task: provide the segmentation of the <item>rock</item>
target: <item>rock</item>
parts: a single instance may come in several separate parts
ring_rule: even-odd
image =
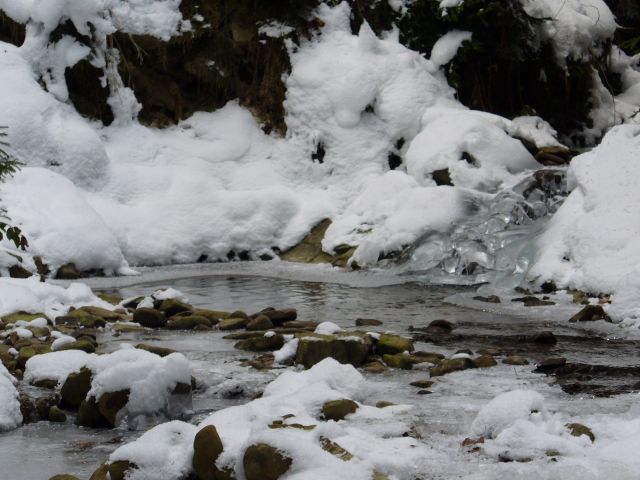
[[[428,352],[418,351],[416,352],[412,352],[411,357],[414,364],[429,362],[427,363],[438,364],[446,357],[442,354],[433,352]]]
[[[22,320],[25,321],[29,321],[33,320],[37,318],[47,318],[45,314],[41,313],[30,313],[23,311],[19,311],[11,314],[6,315],[2,317],[2,321],[6,324],[12,324]]]
[[[454,330],[455,326],[453,323],[443,319],[439,319],[431,321],[427,327],[427,330],[432,331],[438,331],[448,333]]]
[[[320,442],[322,449],[328,452],[344,461],[349,461],[353,459],[353,455],[345,449],[335,442],[332,441],[325,437],[320,437]]]
[[[59,351],[72,350],[81,350],[87,353],[94,353],[96,349],[95,344],[87,339],[79,339],[74,342],[66,344],[57,349]]]
[[[511,355],[502,360],[502,363],[508,365],[515,365],[517,366],[526,365],[530,364],[528,360],[520,356],[516,355]]]
[[[68,474],[59,474],[61,475],[56,475],[52,477],[49,478],[49,480],[79,480],[78,477]]]
[[[274,326],[271,320],[268,316],[264,315],[259,315],[251,320],[246,324],[246,329],[250,331],[260,331],[269,330],[275,327]]]
[[[368,362],[364,368],[368,373],[375,374],[379,374],[384,373],[387,369],[387,367],[382,363],[378,361],[374,361],[376,362]]]
[[[124,407],[125,407],[128,402],[130,391],[127,389],[114,392],[108,392],[103,394],[98,401],[98,409],[103,418],[107,421],[110,427],[116,426],[118,412]]]
[[[141,301],[145,298],[144,296],[140,296],[128,300],[121,305],[126,309],[130,309],[135,310],[138,306]]]
[[[168,319],[166,326],[167,329],[174,330],[190,330],[195,328],[198,326],[204,326],[211,329],[211,324],[210,320],[205,317],[194,315],[180,316],[182,315],[177,315]]]
[[[192,467],[199,480],[218,480],[219,471],[215,464],[217,459],[223,450],[223,444],[219,436],[216,428],[212,425],[208,425],[198,431],[195,436],[193,444],[194,450],[192,462]]]
[[[327,420],[332,420],[336,421],[343,420],[346,416],[355,412],[359,407],[357,403],[349,399],[342,399],[327,402],[323,404],[322,409],[323,417]]]
[[[423,389],[420,390],[415,393],[419,395],[426,395],[434,393],[429,390]]]
[[[104,301],[113,305],[117,305],[124,300],[123,299],[123,298],[119,296],[115,295],[111,295],[103,292],[96,292],[96,296]]]
[[[480,355],[485,355],[498,356],[502,355],[502,351],[500,349],[492,347],[488,347],[490,348],[486,348],[480,349],[476,352]]]
[[[419,380],[417,381],[411,382],[410,385],[415,387],[422,388],[430,388],[434,383],[433,381],[427,380]]]
[[[550,331],[542,331],[532,336],[531,339],[534,343],[544,345],[553,345],[557,343],[557,339],[554,334]]]
[[[279,310],[273,309],[265,310],[253,316],[263,315],[266,316],[270,319],[274,326],[280,326],[286,322],[295,321],[297,318],[297,311],[294,309],[283,309]]]
[[[160,328],[166,326],[167,320],[164,314],[154,309],[150,308],[139,308],[134,311],[133,316],[133,321],[145,327],[152,328]]]
[[[450,173],[448,167],[443,169],[439,169],[432,172],[432,178],[436,185],[440,186],[444,185],[448,186],[452,186],[454,185],[451,178]]]
[[[556,166],[570,164],[573,155],[570,150],[561,146],[546,146],[548,147],[543,147],[536,153],[535,158],[540,164],[547,166]]]
[[[111,325],[111,328],[114,332],[119,334],[124,333],[128,333],[143,332],[145,328],[137,324],[119,323],[115,323]]]
[[[585,435],[589,437],[592,443],[595,442],[595,436],[590,428],[584,425],[577,423],[570,423],[565,425],[569,429],[572,436],[578,437],[582,435]]]
[[[487,296],[474,296],[473,299],[481,302],[497,304],[501,303],[501,299],[496,295],[491,295]]]
[[[169,348],[152,345],[144,344],[139,344],[135,346],[138,349],[144,350],[155,354],[161,357],[164,357],[176,351]]]
[[[305,368],[309,368],[326,358],[331,357],[341,363],[353,365],[357,367],[362,365],[370,354],[372,347],[372,340],[368,335],[356,332],[345,332],[344,334],[328,335],[311,334],[303,336],[299,339],[295,360],[297,364],[302,364]]]
[[[379,326],[383,324],[383,322],[379,320],[373,319],[369,319],[359,318],[357,319],[356,320],[356,326]]]
[[[396,335],[384,334],[380,336],[376,345],[376,352],[381,355],[387,354],[392,355],[405,352],[406,351],[410,352],[414,350],[413,342],[407,338]]]
[[[481,356],[473,360],[477,368],[489,368],[497,365],[497,363],[493,356],[489,355],[481,355]]]
[[[54,389],[58,386],[58,381],[55,379],[40,379],[40,380],[32,382],[33,385],[40,388],[50,389]]]
[[[607,322],[612,322],[611,318],[608,316],[601,305],[587,305],[579,312],[570,318],[569,322],[586,322],[591,321],[604,320]]]
[[[137,468],[135,465],[127,461],[117,461],[108,465],[107,469],[111,480],[125,480],[128,471]]]
[[[56,406],[59,402],[59,397],[57,394],[50,396],[40,397],[35,400],[35,409],[39,420],[49,420],[49,412],[52,406]]]
[[[114,322],[122,319],[127,316],[121,313],[94,306],[84,306],[69,313],[69,315],[81,315],[81,317],[83,313],[96,317],[98,317],[108,322]]]
[[[67,418],[66,413],[56,406],[51,406],[48,412],[48,421],[58,423],[62,423],[66,422]]]
[[[33,276],[33,273],[28,270],[21,265],[17,264],[13,264],[9,269],[9,277],[14,278],[25,279]]]
[[[229,314],[230,315],[226,318],[241,318],[247,320],[247,321],[251,319],[250,318],[244,311],[237,310]]]
[[[545,282],[541,284],[540,288],[543,293],[548,294],[549,294],[553,293],[557,291],[557,287],[554,281],[550,280]]]
[[[60,391],[61,398],[64,406],[76,410],[80,407],[81,402],[85,399],[87,394],[91,388],[91,380],[92,372],[87,368],[82,368],[79,372],[69,374]]]
[[[267,370],[273,368],[273,363],[274,365],[275,358],[273,354],[265,354],[257,357],[251,360],[246,361],[241,364],[243,366],[249,366],[255,368],[259,370]]]
[[[515,298],[510,301],[515,302],[522,302],[526,308],[527,307],[548,306],[555,305],[555,302],[550,301],[546,300],[540,299],[534,296],[527,296],[523,297]]]
[[[181,313],[186,312],[190,312],[194,309],[191,305],[181,302],[175,299],[164,299],[161,303],[157,310],[161,311],[168,318]]]
[[[55,278],[58,279],[75,280],[81,278],[81,274],[74,263],[71,262],[64,265],[59,268],[56,273]]]
[[[75,422],[78,425],[94,428],[98,428],[111,427],[107,420],[103,417],[99,410],[98,405],[94,398],[89,398],[82,401],[79,407]]]
[[[19,354],[17,358],[17,366],[24,370],[27,361],[32,357],[37,355],[51,352],[51,349],[49,345],[40,343],[32,343],[29,345],[23,347],[19,349]]]
[[[396,405],[395,403],[388,401],[378,401],[375,406],[377,407],[375,408],[385,408],[387,407]]]
[[[296,320],[291,321],[287,321],[282,323],[282,328],[290,329],[309,330],[314,331],[319,324],[318,322],[308,321]]]
[[[24,393],[19,393],[19,399],[20,409],[23,419],[23,423],[25,424],[37,421],[39,420],[37,416],[36,408],[34,403],[32,399]]]
[[[223,331],[234,330],[245,328],[249,320],[244,318],[231,317],[220,321],[218,324],[218,329]]]
[[[228,318],[229,314],[228,312],[216,311],[205,309],[194,309],[191,314],[195,315],[202,316],[210,320],[212,326],[217,324],[222,319]]]
[[[467,358],[457,358],[453,359],[447,359],[443,360],[440,364],[435,366],[430,369],[430,373],[431,377],[440,376],[451,373],[456,371],[460,371],[476,367],[475,363],[471,359]]]
[[[303,263],[319,264],[320,263],[332,263],[333,257],[323,251],[321,243],[327,230],[332,223],[330,219],[325,219],[315,226],[311,230],[297,245],[286,251],[281,254],[280,258],[285,261]]]
[[[548,358],[536,365],[536,369],[534,371],[538,373],[549,373],[557,369],[565,366],[567,362],[565,358],[561,357],[551,357],[553,358]]]
[[[412,360],[411,356],[407,355],[403,353],[398,353],[396,354],[384,354],[383,357],[384,362],[391,368],[395,368],[409,370],[413,368],[414,363]]]
[[[292,463],[291,459],[283,455],[275,448],[263,443],[259,443],[248,447],[243,456],[243,464],[246,480],[277,480],[288,471]]]
[[[100,466],[96,471],[95,470],[89,479],[90,480],[107,480],[108,470],[108,464],[105,463]]]
[[[258,352],[263,351],[270,351],[279,350],[284,344],[284,337],[278,333],[273,335],[263,335],[239,341],[234,346],[234,348],[242,350]]]

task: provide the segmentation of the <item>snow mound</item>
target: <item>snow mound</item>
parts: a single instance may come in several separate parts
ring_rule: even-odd
[[[627,318],[626,325],[638,325],[640,314],[637,304],[637,293],[640,288],[640,256],[637,246],[637,240],[640,234],[640,213],[637,208],[640,198],[640,193],[636,187],[640,179],[638,151],[640,147],[640,126],[617,126],[609,132],[597,148],[574,159],[569,169],[568,176],[571,193],[550,221],[546,230],[537,241],[537,253],[527,275],[528,279],[540,282],[553,279],[560,286],[593,292],[613,293],[613,302],[608,312],[615,320],[620,321]]]
[[[4,365],[0,361],[0,432],[7,431],[16,428],[21,425],[23,420],[20,408],[19,395],[15,385],[17,381],[8,371]]]
[[[233,467],[238,478],[244,478],[242,460],[245,449],[252,444],[263,442],[273,446],[294,460],[286,478],[310,480],[331,479],[371,480],[374,469],[383,473],[393,473],[402,478],[412,478],[426,467],[421,460],[425,457],[425,447],[413,438],[398,436],[398,429],[408,429],[407,406],[396,406],[382,409],[361,405],[356,413],[339,422],[319,421],[320,410],[324,402],[363,395],[366,382],[360,373],[350,365],[342,365],[332,359],[326,359],[309,370],[301,372],[287,371],[267,386],[262,397],[247,404],[223,409],[209,416],[197,427],[180,422],[172,422],[155,427],[133,443],[122,446],[111,455],[109,461],[127,460],[136,464],[139,468],[130,472],[130,480],[151,479],[160,471],[164,480],[177,480],[189,472],[193,450],[193,439],[198,430],[208,425],[215,425],[225,448],[217,462],[218,468]],[[320,444],[321,436],[334,441],[354,455],[353,459],[344,461],[324,450]],[[308,430],[296,428],[268,428],[275,421],[282,421],[286,424],[298,424],[315,427]],[[394,451],[394,456],[381,454]]]
[[[52,271],[56,271],[62,265],[70,261],[75,263],[76,267],[82,271],[94,268],[102,268],[107,274],[126,273],[130,271],[116,239],[102,219],[86,201],[83,195],[71,181],[64,177],[47,169],[35,168],[26,168],[21,171],[9,182],[0,187],[0,195],[3,204],[11,214],[12,221],[28,234],[30,245],[30,253],[45,256]]]

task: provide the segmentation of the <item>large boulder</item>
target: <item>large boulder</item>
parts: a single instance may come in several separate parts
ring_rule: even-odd
[[[60,393],[63,405],[74,410],[79,408],[82,402],[91,388],[91,380],[92,372],[87,368],[82,368],[79,372],[69,374],[62,387]]]
[[[118,412],[125,407],[128,402],[130,392],[129,389],[104,393],[100,398],[98,402],[98,410],[110,427],[116,426]]]
[[[245,472],[246,480],[277,480],[288,471],[293,461],[281,453],[275,448],[269,445],[262,443],[248,446],[243,458],[243,464]]]
[[[301,364],[306,368],[310,368],[326,358],[332,357],[339,362],[345,364],[350,364],[356,366],[361,366],[365,361],[371,352],[372,348],[372,340],[368,335],[357,332],[343,332],[333,335],[308,334],[300,337],[295,358],[296,363]]]

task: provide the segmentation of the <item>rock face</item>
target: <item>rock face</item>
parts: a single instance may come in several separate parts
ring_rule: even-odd
[[[292,460],[279,452],[279,451],[272,446],[262,443],[248,447],[243,458],[243,463],[245,474],[247,480],[276,480],[286,473],[291,466]]]
[[[341,363],[347,364],[351,364],[357,367],[362,365],[372,350],[372,343],[371,339],[368,335],[355,332],[349,332],[344,334],[328,335],[313,334],[304,336],[300,338],[296,354],[296,363],[301,364],[306,368],[310,368],[314,365],[326,358],[331,357]]]
[[[164,314],[154,309],[150,308],[139,308],[134,311],[133,317],[133,321],[136,322],[145,327],[152,328],[160,328],[166,326],[167,320]]]
[[[223,450],[223,444],[216,429],[212,424],[201,429],[196,435],[194,439],[194,451],[192,463],[193,469],[199,480],[218,480],[220,471],[216,467],[215,462]]]
[[[343,399],[327,402],[322,406],[322,413],[325,419],[337,421],[344,419],[348,415],[355,412],[359,407],[357,403],[349,399]]]

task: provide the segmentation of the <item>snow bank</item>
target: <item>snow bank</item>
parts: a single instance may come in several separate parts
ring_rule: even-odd
[[[21,425],[23,420],[20,408],[19,397],[18,392],[15,386],[17,383],[16,379],[10,374],[4,365],[0,361],[0,432],[6,431],[16,428]]]
[[[613,293],[613,304],[608,309],[609,314],[619,321],[627,318],[627,324],[640,324],[636,319],[640,316],[637,301],[637,293],[640,289],[640,256],[637,246],[637,240],[640,235],[640,213],[637,206],[640,201],[640,193],[637,186],[640,181],[640,168],[638,154],[640,147],[640,126],[617,126],[607,134],[600,146],[574,159],[569,169],[569,186],[573,191],[550,221],[546,230],[537,241],[537,252],[527,276],[531,280],[542,281],[553,280],[560,286],[579,289],[597,293]]]
[[[155,427],[139,439],[116,450],[110,457],[109,461],[128,460],[140,467],[130,473],[130,480],[148,479],[161,474],[164,480],[178,480],[190,471],[193,439],[198,430],[207,425],[215,425],[225,448],[217,462],[217,467],[234,467],[238,478],[244,478],[242,459],[245,449],[252,444],[263,442],[273,446],[294,460],[286,478],[307,480],[334,479],[370,480],[374,469],[384,473],[393,473],[402,478],[413,478],[420,470],[425,451],[419,442],[409,437],[397,437],[398,429],[408,429],[407,407],[397,406],[380,409],[361,405],[356,413],[339,422],[319,421],[321,405],[327,401],[364,395],[365,380],[352,366],[340,364],[333,359],[326,359],[305,372],[287,371],[267,386],[262,397],[247,404],[220,410],[206,419],[197,427],[180,422],[172,422]],[[320,436],[334,441],[354,454],[354,459],[344,461],[321,448]],[[294,428],[268,428],[275,420],[290,424],[298,424],[315,427],[309,430]],[[394,451],[393,458],[382,453]]]
[[[40,282],[36,276],[26,279],[0,278],[0,316],[21,311],[33,313],[43,313],[51,319],[64,314],[72,307],[86,306],[91,305],[113,310],[114,306],[94,296],[89,287],[80,283],[74,283],[65,288],[60,286]]]

